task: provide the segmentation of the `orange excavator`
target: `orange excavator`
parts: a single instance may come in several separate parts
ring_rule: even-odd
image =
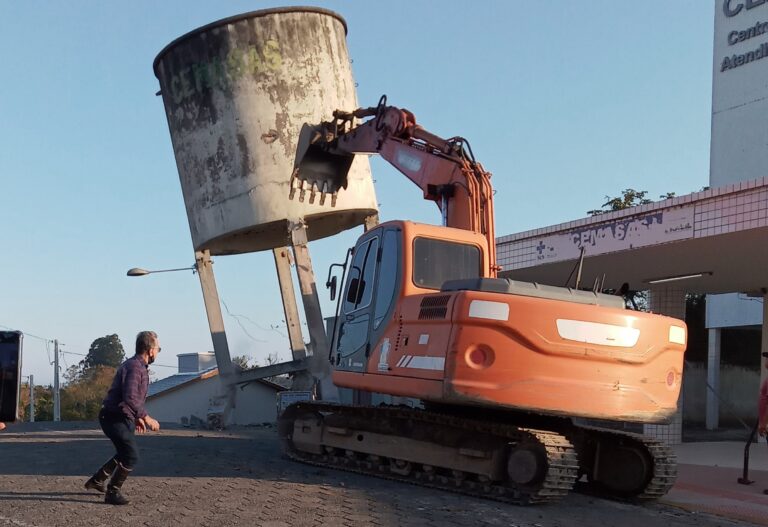
[[[494,239],[493,194],[489,176],[462,137],[443,139],[421,128],[410,111],[388,106],[383,96],[377,107],[334,113],[334,120],[303,130],[290,192],[342,193],[353,157],[358,154],[379,154],[422,189],[424,198],[436,202],[442,214],[443,227],[392,220],[369,229],[361,236],[344,266],[345,283],[337,311],[337,326],[332,335],[333,382],[340,387],[417,399],[420,407],[347,405],[318,401],[294,403],[280,417],[278,430],[288,456],[307,463],[348,470],[520,504],[556,501],[573,489],[621,499],[652,499],[664,495],[676,480],[676,462],[671,449],[661,441],[622,430],[623,422],[660,423],[676,413],[687,333],[684,321],[625,308],[623,297],[499,278]],[[334,298],[336,279],[328,281]]]

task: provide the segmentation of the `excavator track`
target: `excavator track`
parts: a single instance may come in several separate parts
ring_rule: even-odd
[[[515,504],[537,504],[557,501],[566,496],[573,487],[579,472],[579,463],[573,445],[565,436],[557,432],[524,428],[497,422],[489,422],[451,415],[397,407],[355,407],[319,402],[305,402],[292,405],[282,414],[278,426],[285,453],[291,458],[308,464],[338,469]]]
[[[674,485],[677,474],[677,460],[673,450],[660,440],[634,433],[587,426],[575,426],[573,433],[567,434],[576,447],[581,465],[581,473],[587,476],[584,482],[580,481],[576,487],[577,491],[612,499],[639,501],[645,501],[657,499],[665,495]]]

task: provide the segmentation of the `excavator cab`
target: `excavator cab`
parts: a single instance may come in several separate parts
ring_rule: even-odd
[[[354,372],[379,371],[378,365],[368,365],[368,360],[387,332],[396,331],[397,319],[404,298],[438,293],[445,282],[452,280],[473,279],[482,277],[488,265],[484,249],[485,241],[482,236],[462,230],[397,221],[382,224],[364,234],[357,242],[346,271],[346,282],[339,300],[337,330],[334,336],[334,361],[338,370]]]

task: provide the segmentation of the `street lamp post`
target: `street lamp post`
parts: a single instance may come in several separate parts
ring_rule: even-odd
[[[190,270],[197,272],[197,265],[192,265],[194,266],[183,268],[168,269],[158,270],[147,270],[140,268],[132,268],[127,271],[127,276],[142,276],[150,274],[165,272],[170,272]]]

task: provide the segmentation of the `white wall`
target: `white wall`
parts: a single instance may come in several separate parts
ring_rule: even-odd
[[[732,183],[768,176],[768,128],[765,117],[768,113],[768,3],[763,0],[716,0],[715,13],[713,59],[713,90],[710,161],[710,187],[717,187]],[[734,295],[722,295],[715,301],[710,294],[707,300],[707,328],[762,324],[762,314],[755,305]],[[753,54],[752,60],[746,62],[748,52]],[[736,67],[728,67],[731,62]]]
[[[148,399],[145,406],[148,413],[160,422],[180,423],[182,416],[189,418],[191,414],[206,422],[210,398],[221,388],[218,375],[210,378],[188,383],[183,386],[154,396]]]
[[[716,0],[714,36],[712,125],[710,172],[710,186],[715,187],[768,175],[768,128],[765,124],[765,116],[768,112],[768,45],[762,46],[768,42],[768,3],[761,0]],[[746,62],[748,53],[755,55],[751,61]],[[744,63],[729,68],[727,62],[737,63]],[[750,30],[755,34],[749,38],[745,38]]]
[[[743,326],[762,326],[763,306],[762,298],[754,298],[741,294],[708,295],[706,302],[706,328],[719,328]]]
[[[749,426],[753,425],[757,418],[757,405],[760,377],[758,369],[749,369],[735,366],[723,365],[720,372],[720,386],[719,395],[725,402],[719,402],[720,422],[721,426],[741,426],[738,419],[745,421]],[[685,368],[683,387],[683,396],[684,420],[688,422],[705,423],[705,406],[707,389],[706,382],[706,367],[702,364],[693,364]]]
[[[245,425],[252,424],[275,423],[277,415],[277,393],[274,389],[260,383],[254,382],[237,388],[236,405],[232,415],[235,424]]]
[[[192,414],[206,423],[210,398],[221,393],[221,384],[218,376],[214,376],[207,379],[188,383],[180,387],[152,397],[147,400],[146,405],[147,412],[158,421],[179,424],[183,416],[189,418]],[[276,422],[276,391],[271,388],[260,383],[251,383],[241,388],[237,388],[235,407],[231,415],[231,424],[244,425],[271,423]]]

